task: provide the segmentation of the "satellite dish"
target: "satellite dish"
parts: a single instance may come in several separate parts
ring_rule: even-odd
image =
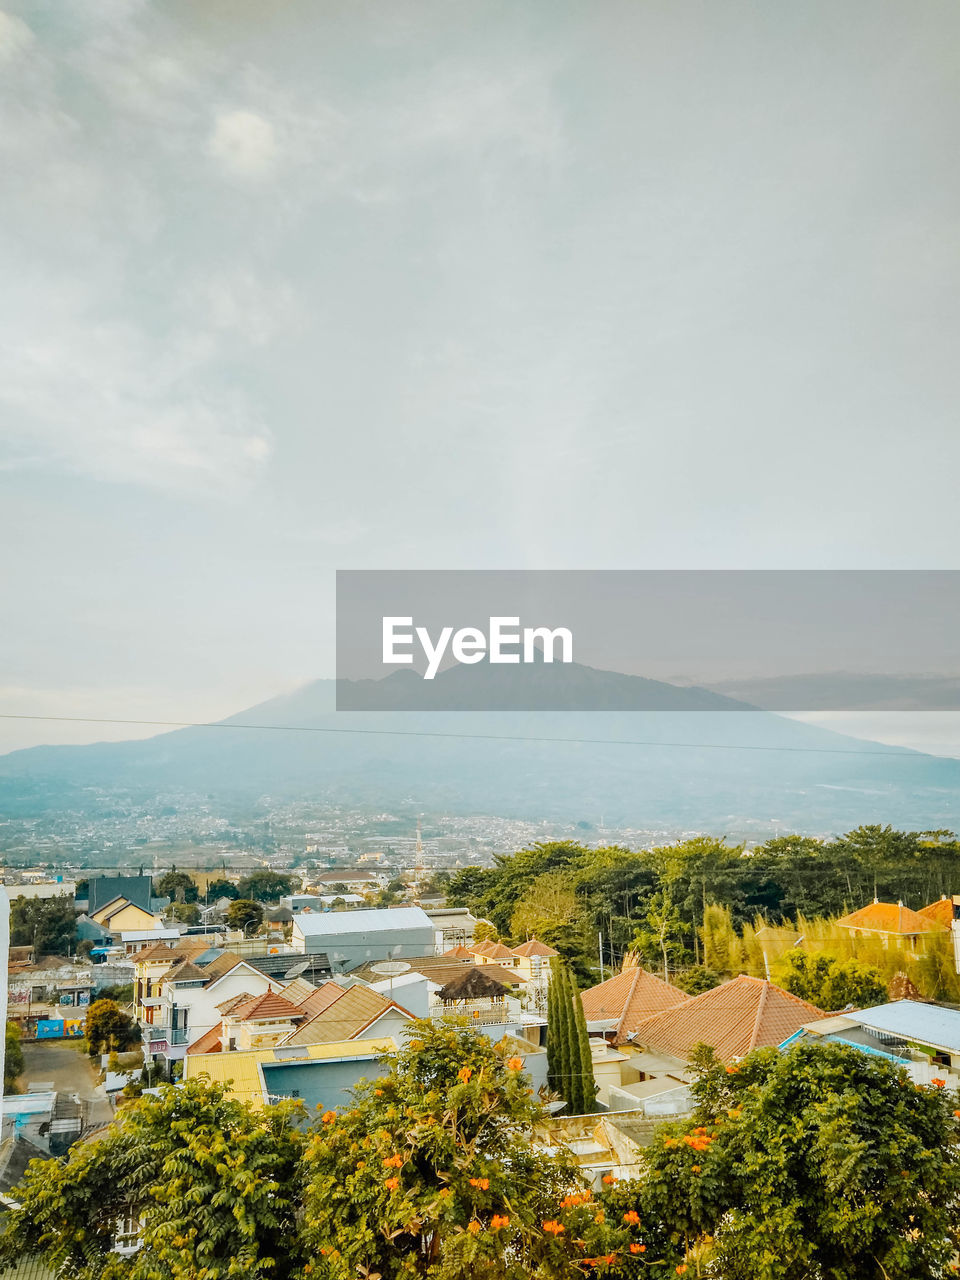
[[[310,961],[306,960],[288,970],[284,975],[284,979],[293,979],[301,975],[310,965]]]
[[[381,961],[371,965],[371,971],[384,976],[398,976],[409,971],[412,967],[409,963],[401,961]]]

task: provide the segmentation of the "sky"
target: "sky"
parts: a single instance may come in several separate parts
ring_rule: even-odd
[[[789,5],[681,0],[389,0],[230,0],[0,1],[0,710],[10,714],[209,720],[334,671],[333,580],[338,568],[958,568],[960,275],[960,8],[951,0],[815,0]],[[135,728],[0,720],[0,748],[134,735]]]

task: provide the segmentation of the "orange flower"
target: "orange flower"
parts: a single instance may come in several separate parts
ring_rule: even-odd
[[[594,1219],[596,1223],[601,1224],[605,1221],[605,1212],[601,1209],[597,1214]]]
[[[688,1268],[687,1264],[678,1264],[675,1270],[677,1275],[681,1275],[687,1272]]]
[[[544,1231],[557,1236],[565,1231],[564,1225],[554,1220],[545,1220],[542,1224]]]
[[[611,1185],[617,1181],[617,1178],[613,1175],[608,1174],[603,1176],[602,1180],[604,1184]]]
[[[639,1214],[634,1210],[626,1212],[623,1216],[623,1222],[634,1225],[638,1225],[640,1221]]]
[[[468,1224],[467,1229],[471,1234],[476,1235],[481,1229],[481,1223],[475,1219]]]
[[[336,1112],[328,1110],[322,1116],[322,1122],[325,1124],[331,1124],[335,1122],[336,1118]]]
[[[383,1096],[383,1090],[378,1088],[374,1090],[375,1094],[375,1096],[379,1097]]]
[[[469,1180],[471,1186],[485,1190],[489,1190],[489,1179],[485,1178],[472,1178]]]
[[[474,1070],[468,1066],[464,1066],[457,1073],[457,1077],[461,1082],[465,1083],[469,1082]]]
[[[933,1078],[931,1082],[935,1087],[940,1088],[944,1088],[946,1083],[945,1079],[939,1078]]]
[[[493,1230],[497,1231],[509,1225],[510,1219],[508,1215],[498,1215],[496,1214],[492,1216],[491,1225]]]
[[[960,1110],[954,1110],[954,1112],[953,1113],[955,1117],[960,1117]]]
[[[692,1172],[698,1174],[701,1172],[701,1165],[694,1165],[690,1167]]]
[[[736,1066],[732,1066],[728,1065],[725,1069],[726,1073],[730,1075],[739,1073],[740,1068]]]
[[[384,1167],[393,1168],[401,1168],[404,1162],[403,1158],[398,1152],[392,1156],[387,1158],[384,1158],[382,1162]]]
[[[524,1063],[522,1058],[518,1056],[514,1056],[507,1060],[507,1068],[514,1071],[520,1071],[523,1067]]]
[[[357,1171],[362,1171],[366,1166],[366,1161],[359,1161],[356,1166]]]
[[[385,1180],[385,1185],[391,1192],[396,1190],[399,1186],[399,1178],[395,1177],[390,1178]]]
[[[645,1252],[646,1246],[641,1244],[631,1243],[629,1247],[632,1254],[639,1254]]]

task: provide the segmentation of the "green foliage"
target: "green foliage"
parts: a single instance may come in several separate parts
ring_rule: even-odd
[[[199,894],[198,886],[189,874],[174,869],[155,879],[153,884],[155,895],[159,897],[169,897],[173,903],[194,903],[198,900]]]
[[[596,1086],[593,1073],[592,1060],[582,1002],[567,964],[555,961],[548,989],[547,1036],[548,1086],[567,1101],[567,1114],[585,1114],[595,1111]]]
[[[134,996],[134,983],[124,984],[109,984],[102,987],[96,993],[98,999],[105,999],[113,1001],[119,1004],[132,1004]]]
[[[221,898],[236,899],[240,896],[238,886],[231,881],[224,879],[209,882],[204,896],[206,901],[213,903]]]
[[[651,898],[649,908],[633,939],[633,945],[647,960],[662,965],[663,981],[669,981],[669,960],[680,950],[683,924],[679,910],[673,902],[668,892],[664,890]]]
[[[246,898],[239,898],[231,903],[226,912],[226,923],[233,928],[244,930],[254,924],[258,929],[264,920],[264,908],[257,902]]]
[[[133,1103],[102,1138],[74,1146],[65,1160],[31,1162],[0,1242],[0,1266],[36,1254],[53,1272],[84,1280],[220,1280],[241,1275],[256,1280],[285,1280],[300,1273],[295,1211],[304,1136],[295,1122],[300,1112],[292,1102],[257,1112],[224,1098],[222,1088],[190,1081]],[[129,1260],[110,1251],[119,1220],[140,1218],[142,1248]]]
[[[674,972],[671,976],[671,983],[690,996],[696,996],[719,985],[725,979],[722,975],[711,969],[704,966],[695,966],[682,971]]]
[[[487,941],[499,941],[499,933],[495,926],[489,921],[485,919],[480,919],[474,928],[473,941],[476,943]]]
[[[888,997],[886,984],[877,968],[854,959],[840,960],[826,953],[792,950],[778,963],[777,980],[785,989],[826,1011],[839,1010],[851,1005],[861,1009],[886,1002]]]
[[[140,1037],[137,1027],[130,1015],[121,1010],[117,1003],[113,1000],[101,998],[93,1002],[88,1008],[85,1025],[85,1038],[91,1055],[121,1051],[138,1042]]]
[[[6,1095],[17,1093],[17,1080],[24,1070],[24,1059],[21,1046],[19,1028],[15,1022],[8,1021],[6,1025],[3,1092]]]
[[[37,960],[44,955],[66,955],[72,947],[75,939],[77,918],[72,898],[66,895],[60,895],[45,899],[18,897],[12,898],[10,906],[10,943],[15,946],[34,946]]]
[[[299,877],[264,869],[254,872],[240,880],[237,887],[240,899],[252,899],[265,903],[277,903],[281,897],[295,893],[300,887],[301,881]]]
[[[787,1052],[760,1050],[733,1068],[705,1061],[694,1091],[698,1109],[692,1122],[662,1128],[647,1155],[644,1184],[647,1210],[670,1225],[709,1265],[706,1273],[731,1280],[933,1280],[950,1275],[957,1240],[955,1207],[960,1188],[956,1122],[943,1089],[917,1087],[893,1064],[840,1045],[800,1045]]]
[[[169,916],[178,921],[190,925],[198,924],[201,918],[199,906],[194,902],[174,902],[169,909]]]

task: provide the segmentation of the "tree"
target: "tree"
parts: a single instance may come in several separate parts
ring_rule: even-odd
[[[299,877],[265,869],[254,872],[240,880],[238,890],[240,898],[247,898],[266,903],[277,903],[281,897],[289,895],[299,889],[301,882]]]
[[[135,1102],[103,1137],[74,1146],[66,1159],[32,1163],[21,1185],[0,1244],[0,1266],[38,1255],[52,1272],[79,1280],[219,1280],[242,1275],[254,1280],[285,1280],[302,1274],[295,1213],[299,1169],[305,1138],[296,1121],[303,1115],[294,1102],[258,1111],[224,1097],[224,1088],[191,1080]],[[139,1219],[141,1248],[129,1259],[110,1251],[120,1220]]]
[[[644,1211],[666,1225],[707,1274],[738,1280],[931,1280],[950,1275],[958,1239],[955,1208],[960,1190],[960,1171],[954,1103],[941,1088],[914,1086],[904,1071],[888,1061],[845,1046],[799,1044],[786,1053],[761,1049],[734,1067],[703,1060],[703,1072],[693,1087],[697,1110],[691,1122],[662,1127],[647,1154],[643,1193]]]
[[[520,1280],[527,1277],[575,1277],[574,1260],[588,1253],[608,1255],[616,1229],[604,1221],[568,1159],[539,1152],[529,1144],[529,1127],[543,1117],[522,1070],[522,1060],[498,1049],[485,1036],[452,1021],[416,1023],[413,1034],[384,1079],[357,1087],[352,1107],[337,1117],[331,1111],[306,1151],[305,1246],[323,1280],[354,1280],[358,1276],[395,1280],[429,1276],[442,1280]]]
[[[862,1009],[887,1001],[887,987],[879,970],[873,966],[854,959],[842,961],[824,952],[808,952],[793,949],[780,962],[778,977],[781,985],[790,992],[825,1010],[839,1010],[851,1005]]]
[[[175,868],[154,880],[154,891],[158,897],[169,897],[173,902],[186,903],[195,903],[199,896],[199,890],[195,881],[186,872],[178,871]]]
[[[473,941],[476,943],[487,941],[499,941],[499,934],[495,926],[489,921],[484,919],[480,919],[474,928]]]
[[[682,923],[681,917],[668,892],[664,891],[653,896],[644,924],[637,931],[633,944],[648,956],[659,953],[663,968],[663,981],[669,981],[669,957],[677,949]]]
[[[582,1002],[567,964],[557,963],[553,966],[548,991],[547,1023],[548,1083],[551,1089],[566,1100],[568,1114],[586,1114],[595,1110],[596,1087],[593,1072],[592,1059]]]
[[[220,879],[208,883],[204,899],[212,903],[221,898],[236,899],[241,895],[237,885],[226,879]]]
[[[264,909],[258,902],[242,898],[232,901],[226,912],[226,922],[233,928],[245,930],[253,923],[258,929],[264,920]]]
[[[20,896],[12,899],[10,909],[10,945],[21,946],[34,946],[36,958],[46,955],[67,955],[76,937],[76,913],[72,899],[65,894],[45,899],[31,899]]]
[[[201,918],[199,906],[193,902],[174,902],[169,909],[169,915],[177,921],[190,925],[198,924]]]
[[[132,1018],[122,1010],[114,1000],[100,998],[88,1007],[85,1025],[85,1035],[89,1051],[93,1056],[107,1052],[124,1050],[139,1040],[139,1032]]]
[[[18,1078],[23,1073],[25,1064],[20,1042],[20,1030],[15,1022],[8,1021],[6,1025],[3,1092],[7,1095],[16,1093]]]

